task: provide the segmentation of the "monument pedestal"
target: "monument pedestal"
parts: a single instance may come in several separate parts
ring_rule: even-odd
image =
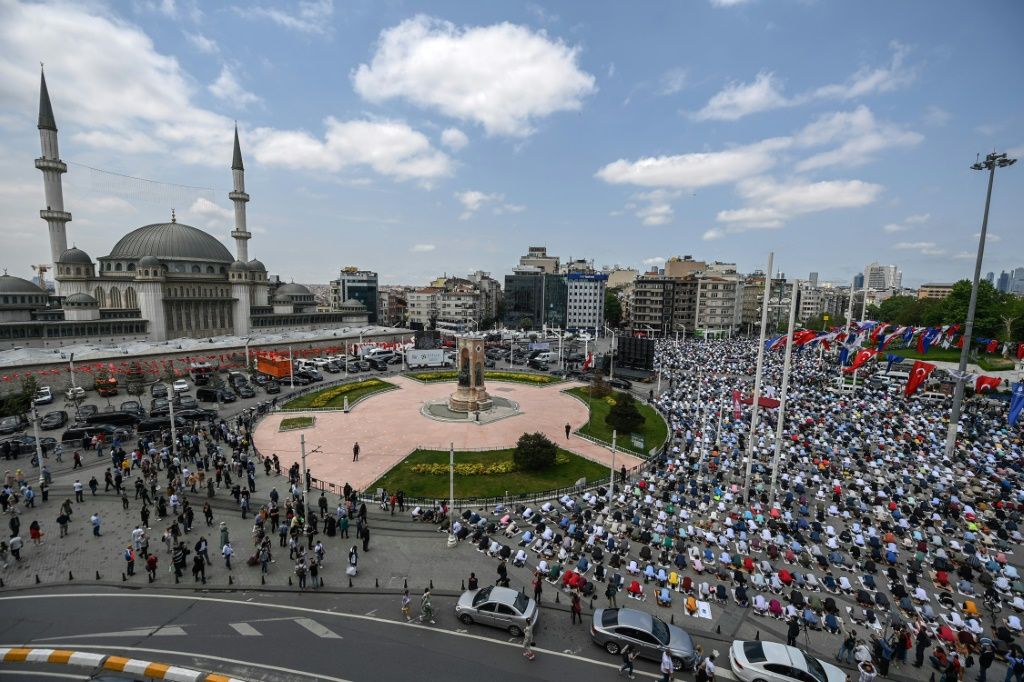
[[[454,412],[465,413],[490,410],[493,406],[493,402],[486,391],[484,381],[484,337],[475,335],[457,336],[456,357],[457,361],[458,389],[448,398],[448,408]]]

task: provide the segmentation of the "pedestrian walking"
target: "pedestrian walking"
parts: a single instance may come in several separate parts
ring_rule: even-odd
[[[101,537],[101,519],[98,512],[94,512],[90,519],[92,526],[93,535],[96,537]]]
[[[421,595],[419,621],[422,622],[425,620],[431,624],[435,624],[429,588],[425,588],[422,597]]]
[[[23,546],[23,541],[19,535],[14,535],[8,539],[8,545],[11,555],[19,562],[21,561],[20,552]]]
[[[535,654],[532,648],[533,644],[533,627],[531,622],[527,621],[523,629],[523,656],[532,661],[535,659]]]
[[[543,576],[539,572],[535,572],[533,580],[534,600],[539,605],[541,601],[542,593]]]
[[[148,575],[150,584],[156,580],[158,559],[156,554],[149,554],[146,559],[146,568]]]
[[[635,679],[634,664],[639,652],[636,648],[627,644],[621,651],[622,665],[619,669],[620,675],[624,672],[628,674],[629,679]]]
[[[73,485],[73,488],[76,502],[84,502],[83,485],[80,480],[76,479]]]
[[[610,608],[617,608],[617,597],[618,587],[610,579],[606,588],[605,593]]]
[[[202,584],[206,584],[205,573],[205,562],[202,557],[197,554],[193,559],[192,574],[193,572],[194,582],[202,582]]]
[[[136,555],[132,546],[128,545],[124,552],[124,558],[126,562],[126,573],[129,577],[134,575],[134,570]]]
[[[405,589],[401,601],[401,610],[402,614],[406,617],[407,622],[410,622],[412,620],[411,615],[411,599],[409,595],[409,591]]]
[[[70,520],[69,516],[62,511],[58,516],[56,520],[59,528],[59,537],[64,537],[68,535],[68,524]]]
[[[659,669],[662,674],[661,682],[670,682],[674,671],[674,665],[667,648],[662,650],[662,655]]]
[[[977,678],[978,682],[987,682],[987,672],[994,662],[995,656],[995,651],[992,642],[983,640],[981,651],[979,657],[979,672]]]
[[[353,462],[359,462],[360,447],[358,443],[359,442],[355,442],[353,446]]]
[[[368,548],[370,536],[370,531],[368,525],[364,525],[362,533],[362,541],[363,551],[368,553]]]
[[[234,551],[230,544],[231,543],[225,543],[222,548],[222,556],[224,557],[225,563],[226,568],[230,571],[232,570],[231,561]]]
[[[582,605],[579,593],[577,591],[573,591],[571,597],[571,612],[572,624],[582,624],[582,619],[581,615]]]
[[[298,579],[298,585],[300,589],[305,589],[306,585],[306,580],[307,570],[304,562],[301,558],[296,564],[295,569],[295,573]]]
[[[800,630],[800,623],[798,618],[795,614],[789,620],[787,631],[787,645],[795,648]]]
[[[568,440],[570,438],[571,430],[571,425],[567,422],[564,427],[566,439]]]

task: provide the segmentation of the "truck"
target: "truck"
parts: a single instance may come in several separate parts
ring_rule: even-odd
[[[406,361],[409,368],[413,369],[425,367],[431,368],[438,367],[448,367],[452,365],[451,356],[441,349],[433,350],[415,350],[411,349],[406,352]]]
[[[263,355],[259,355],[256,360],[256,370],[266,375],[279,379],[284,379],[290,377],[292,372],[292,368],[291,363],[287,357]]]

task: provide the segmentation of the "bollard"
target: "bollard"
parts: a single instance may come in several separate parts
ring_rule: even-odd
[[[757,630],[755,636],[755,640],[758,641],[760,640],[760,634],[759,630]]]
[[[433,582],[431,578],[429,586],[431,591],[432,589],[433,591],[434,587]]]
[[[674,625],[675,624],[674,619],[674,612],[671,616],[670,624]]]
[[[590,607],[593,611],[595,607],[595,600],[596,598],[593,594],[591,598],[591,603]]]
[[[524,584],[521,588],[521,592],[524,596],[526,594],[525,591],[525,586]]]
[[[5,587],[5,586],[4,582],[2,578],[0,578],[0,588]]]
[[[461,585],[461,591],[465,591],[465,582],[463,578]]]
[[[403,587],[404,589],[408,589],[407,579],[404,579],[403,583]]]
[[[261,584],[264,585],[266,584],[265,575],[261,575]]]
[[[555,603],[560,603],[559,595],[559,592],[557,591],[556,590]]]
[[[68,577],[69,581],[73,581],[74,579],[74,577],[72,571],[69,570],[69,575]]]
[[[288,580],[288,585],[291,586],[293,585],[293,583],[291,578],[289,575]]]
[[[721,634],[721,628],[719,624],[717,627],[716,625],[716,634]]]
[[[351,577],[350,575],[348,579],[349,581],[349,588],[352,588],[353,586]]]
[[[123,571],[122,574],[122,582],[126,582],[127,581],[127,577],[125,573]]]
[[[41,581],[39,577],[38,574],[35,574],[35,583],[40,585]]]
[[[375,588],[378,588],[379,590],[379,579],[375,578]]]
[[[97,569],[96,574],[96,580],[100,580],[101,578],[99,571]]]
[[[229,574],[229,585],[233,585],[233,576]]]

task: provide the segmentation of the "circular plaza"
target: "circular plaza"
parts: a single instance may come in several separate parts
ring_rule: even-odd
[[[279,411],[263,419],[255,430],[254,441],[260,452],[267,456],[277,454],[285,466],[300,459],[300,433],[305,437],[306,465],[314,478],[341,486],[347,483],[357,489],[366,489],[415,452],[456,450],[456,463],[481,451],[500,451],[512,449],[524,433],[542,433],[561,449],[608,470],[613,461],[610,446],[581,436],[576,430],[586,426],[591,417],[587,402],[566,391],[583,386],[574,382],[528,383],[488,378],[487,391],[502,402],[515,405],[517,409],[502,419],[479,419],[472,411],[463,419],[436,419],[424,407],[444,400],[454,389],[455,381],[424,381],[404,376],[386,377],[387,389],[367,395],[351,405],[350,410]],[[314,426],[299,430],[282,429],[282,421],[303,416],[315,416]],[[641,458],[619,450],[615,455],[615,467],[631,468],[641,463]],[[356,443],[360,445],[358,460],[354,458],[353,450]]]

